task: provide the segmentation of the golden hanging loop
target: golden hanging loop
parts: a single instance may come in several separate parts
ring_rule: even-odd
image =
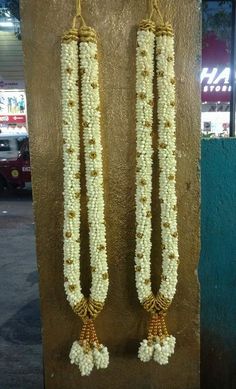
[[[63,36],[62,37],[62,41],[65,43],[69,43],[74,40],[74,41],[78,41],[79,40],[78,27],[76,26],[77,22],[77,20],[80,20],[81,22],[81,28],[86,27],[86,24],[81,12],[81,0],[76,0],[76,14],[73,19],[72,26],[70,30],[65,32]]]
[[[76,15],[79,16],[81,15],[81,0],[77,0],[76,5]]]
[[[73,23],[72,27],[73,29],[77,27],[76,26],[77,19],[80,19],[81,21],[81,26],[86,26],[85,20],[84,19],[82,15],[81,4],[81,0],[76,0],[76,14],[74,18],[73,19]]]
[[[164,19],[160,11],[158,4],[158,0],[151,0],[150,10],[151,8],[150,17],[151,20],[154,14],[155,11],[158,15],[160,19],[162,24],[166,24],[164,23]]]

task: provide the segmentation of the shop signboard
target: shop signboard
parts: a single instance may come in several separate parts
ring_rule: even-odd
[[[0,123],[11,124],[25,124],[26,122],[26,115],[0,115]]]
[[[210,68],[205,66],[202,70],[201,74],[202,96],[202,101],[207,102],[226,102],[230,101],[230,94],[231,90],[230,79],[230,67],[221,68],[216,67]]]
[[[0,78],[0,90],[23,90],[25,89],[25,85],[24,81],[12,80],[1,80]]]
[[[210,33],[203,39],[202,60],[201,85],[202,101],[211,103],[216,102],[229,102],[230,100],[231,85],[230,84],[230,54],[229,49],[226,42],[222,40],[218,39],[214,33]]]
[[[26,115],[26,102],[25,93],[24,91],[4,90],[0,90],[0,115],[14,115],[12,116],[19,115]]]

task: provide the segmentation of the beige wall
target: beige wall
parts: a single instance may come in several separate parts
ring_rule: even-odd
[[[63,285],[62,230],[63,221],[62,174],[62,148],[60,94],[60,37],[71,24],[75,0],[21,0],[21,11],[23,23],[23,40],[25,60],[33,179],[34,205],[36,221],[37,250],[40,279],[45,375],[46,389],[195,389],[199,388],[199,289],[196,272],[199,254],[199,179],[198,174],[200,111],[200,100],[198,80],[199,62],[199,2],[195,0],[161,0],[160,6],[163,13],[174,25],[176,33],[177,115],[178,169],[177,180],[179,215],[180,257],[180,274],[177,294],[167,319],[169,329],[177,338],[176,352],[167,367],[161,367],[154,363],[143,364],[137,360],[138,343],[146,334],[147,315],[138,303],[134,282],[134,253],[135,231],[134,206],[135,178],[135,52],[137,23],[146,16],[147,2],[139,0],[82,0],[85,21],[96,29],[99,35],[100,65],[104,155],[108,250],[111,281],[107,303],[96,324],[98,334],[111,353],[111,363],[106,371],[93,372],[89,378],[81,378],[76,367],[69,365],[68,354],[72,343],[79,334],[81,322],[73,313],[65,299]],[[157,264],[153,268],[154,273],[160,275],[160,256],[159,205],[155,205],[154,223],[155,231],[153,257]],[[88,254],[86,248],[86,222],[83,222],[82,233],[85,239],[82,257],[88,269]],[[158,159],[155,152],[155,167]],[[155,179],[157,189],[157,173]]]

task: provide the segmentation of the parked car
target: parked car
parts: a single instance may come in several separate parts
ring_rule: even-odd
[[[6,136],[0,135],[0,190],[9,189],[24,188],[26,184],[31,182],[30,154],[29,153],[29,143],[28,136]]]

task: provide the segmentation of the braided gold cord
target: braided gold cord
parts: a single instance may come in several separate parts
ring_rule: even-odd
[[[65,32],[65,33],[62,37],[62,42],[65,43],[70,43],[72,41],[78,41],[79,37],[78,39],[78,29],[74,28],[71,28],[69,31]]]
[[[144,300],[142,304],[145,310],[146,310],[151,313],[155,313],[166,312],[171,303],[171,301],[167,299],[162,295],[159,293],[156,298],[152,293],[146,300]]]
[[[85,322],[83,325],[80,335],[79,341],[82,346],[84,340],[85,340],[87,332],[87,328],[88,322]]]
[[[98,347],[99,347],[99,341],[96,332],[93,319],[86,319],[84,322],[81,332],[79,340],[80,345],[83,346],[86,351],[89,351],[94,344]]]
[[[162,327],[161,316],[158,315],[157,319],[156,332],[156,337],[157,335],[160,339],[161,341],[164,338],[163,329]]]
[[[104,303],[99,302],[94,300],[90,298],[88,304],[88,312],[92,318],[96,318],[96,317],[101,311],[103,309]]]
[[[73,308],[73,311],[79,316],[83,319],[85,319],[87,316],[88,311],[88,307],[87,300],[84,298],[82,298],[80,302],[76,304]]]
[[[169,336],[169,335],[165,321],[164,315],[160,315],[160,319],[162,327],[163,333],[165,337]]]
[[[165,338],[169,336],[169,335],[165,321],[165,314],[161,313],[153,313],[151,317],[148,326],[148,334],[147,339],[149,344],[150,344],[158,338],[162,341]]]
[[[142,302],[142,304],[145,310],[149,312],[154,313],[156,312],[155,305],[155,298],[153,294],[151,294],[147,299]]]
[[[172,26],[168,23],[167,23],[160,25],[156,26],[156,36],[169,36],[173,37],[174,35]]]
[[[166,298],[161,294],[159,293],[156,298],[155,300],[155,304],[157,312],[166,312],[168,309],[171,303],[171,301]]]
[[[146,31],[153,31],[151,32],[155,33],[156,27],[155,22],[150,19],[146,19],[148,20],[142,20],[139,25],[139,30]]]
[[[89,323],[90,327],[91,337],[91,342],[92,344],[96,344],[97,348],[99,346],[99,342],[96,332],[94,325],[94,324],[93,320],[90,320],[90,325]]]
[[[73,307],[73,311],[84,320],[86,320],[91,317],[92,318],[96,318],[96,317],[100,312],[103,308],[104,304],[100,302],[94,300],[90,298],[88,300],[85,298],[83,298],[83,299]]]
[[[80,42],[90,42],[97,43],[97,36],[96,32],[93,28],[86,26],[82,26],[79,30],[79,38]]]
[[[155,315],[151,316],[151,317],[148,328],[148,336],[147,338],[149,343],[152,342],[154,332],[155,320]]]

